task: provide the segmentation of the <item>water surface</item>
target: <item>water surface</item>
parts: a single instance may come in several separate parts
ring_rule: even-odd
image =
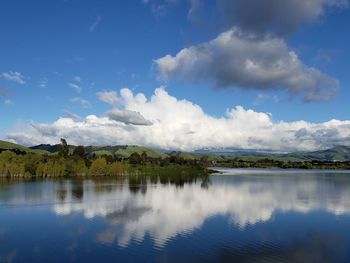
[[[350,172],[258,170],[225,169],[222,174],[215,174],[206,179],[167,182],[144,178],[124,179],[48,180],[27,182],[21,181],[0,181],[0,262],[350,262]]]

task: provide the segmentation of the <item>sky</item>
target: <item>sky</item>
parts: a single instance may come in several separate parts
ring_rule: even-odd
[[[280,151],[284,152],[321,150],[339,145],[350,145],[349,89],[350,39],[349,29],[350,17],[348,0],[254,0],[132,0],[128,1],[60,0],[3,0],[0,5],[0,139],[27,145],[46,143],[56,144],[63,137],[71,144],[94,145],[114,145],[123,144],[142,145],[161,149],[190,151],[211,148],[225,148]]]

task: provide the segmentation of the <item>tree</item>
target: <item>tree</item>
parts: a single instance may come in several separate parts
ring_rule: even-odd
[[[68,145],[65,139],[61,138],[61,144],[59,146],[59,156],[64,157],[64,158],[68,157],[69,151]]]
[[[124,170],[121,162],[114,162],[108,165],[108,175],[112,176],[116,176],[121,175],[124,173]]]
[[[136,152],[135,152],[131,154],[129,158],[129,163],[134,165],[142,163],[141,162],[141,158],[140,154],[139,154]]]
[[[107,173],[107,163],[105,158],[101,157],[100,157],[96,159],[92,162],[89,173],[90,172],[91,175],[98,175],[96,176],[102,175],[106,175]]]
[[[85,150],[84,146],[78,146],[74,149],[73,154],[75,156],[77,156],[81,158],[84,158],[85,154]]]
[[[145,165],[147,163],[148,157],[146,152],[144,151],[143,151],[140,157],[140,161],[142,165]]]

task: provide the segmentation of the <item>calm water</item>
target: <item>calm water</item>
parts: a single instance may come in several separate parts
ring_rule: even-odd
[[[174,184],[157,182],[144,179],[131,181],[111,179],[99,180],[51,180],[31,182],[0,181],[0,262],[318,262],[350,262],[350,174],[343,173],[339,174],[313,171],[306,173],[291,171],[286,172],[266,170],[225,170],[224,174],[211,176],[208,180],[199,180]]]

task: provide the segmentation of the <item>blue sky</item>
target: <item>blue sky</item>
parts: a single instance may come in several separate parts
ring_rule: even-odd
[[[138,112],[143,119],[162,119],[144,112],[133,103],[121,99],[119,105],[108,104],[98,96],[99,92],[115,91],[118,98],[120,88],[127,88],[135,94],[142,93],[149,100],[157,88],[164,84],[168,95],[180,101],[185,100],[201,107],[206,115],[216,119],[227,118],[227,112],[239,105],[254,112],[266,114],[272,123],[304,121],[309,125],[315,123],[322,125],[333,118],[343,122],[346,126],[350,111],[348,106],[350,77],[348,73],[350,57],[350,40],[349,33],[350,15],[347,1],[307,0],[314,8],[292,21],[282,21],[281,16],[262,17],[260,21],[253,21],[250,16],[255,13],[254,0],[247,6],[236,0],[235,8],[243,15],[229,15],[221,8],[227,4],[224,0],[212,1],[189,0],[105,1],[62,0],[42,1],[5,0],[1,2],[0,21],[1,46],[0,51],[0,138],[33,145],[32,138],[39,138],[46,142],[53,142],[64,135],[76,143],[89,144],[89,137],[85,134],[86,141],[79,141],[72,135],[57,130],[52,134],[37,129],[38,125],[58,129],[54,123],[61,118],[70,118],[77,123],[84,123],[86,116],[92,115],[121,123],[120,114],[130,117],[132,112]],[[199,48],[183,62],[175,56],[185,48],[204,46],[226,32],[231,32],[231,46],[241,40],[248,41],[254,48],[264,40],[266,45],[275,41],[282,41],[281,48],[296,54],[302,71],[312,68],[332,81],[332,87],[321,87],[332,90],[336,80],[338,91],[318,99],[318,87],[313,86],[305,91],[302,82],[290,84],[292,76],[282,80],[278,78],[265,82],[248,73],[249,80],[234,76],[233,67],[223,68],[226,63],[234,63],[235,59],[246,55],[233,53],[227,58],[212,55],[210,65],[204,65],[207,60],[198,60],[198,64],[189,69],[182,64],[201,56]],[[237,144],[233,138],[231,143],[210,145],[200,142],[198,147],[220,147],[269,148],[270,141],[264,137],[264,144]],[[172,145],[173,140],[158,144],[154,141],[133,139],[137,142],[154,147],[187,149],[185,141]],[[157,63],[167,55],[172,56],[170,62],[177,65],[163,79],[160,73],[168,65]],[[308,136],[304,149],[333,146],[317,138],[311,143]],[[337,141],[345,142],[349,133],[345,128],[340,132],[337,126],[330,129],[338,129]],[[116,144],[133,141],[124,137],[112,138],[104,143]],[[283,15],[284,11],[274,7],[275,1],[269,0],[265,2],[269,10],[276,10]],[[107,112],[116,108],[120,111],[117,119],[113,119]],[[326,125],[310,130],[310,134],[330,127]],[[140,127],[124,121],[124,129]],[[259,63],[269,63],[268,58],[258,56]],[[220,66],[220,77],[210,75]],[[287,22],[281,31],[275,30],[276,26]],[[228,84],[217,85],[224,77]],[[238,52],[234,47],[227,47],[230,52]],[[309,127],[294,127],[295,132]],[[289,52],[275,56],[286,56],[289,62]],[[305,102],[305,97],[311,94],[312,99]],[[201,134],[194,127],[191,132]],[[182,120],[180,114],[173,119]],[[240,125],[246,130],[244,120]],[[277,149],[281,147],[281,143],[272,148]],[[80,119],[72,117],[79,114]],[[218,49],[224,46],[213,46]]]

